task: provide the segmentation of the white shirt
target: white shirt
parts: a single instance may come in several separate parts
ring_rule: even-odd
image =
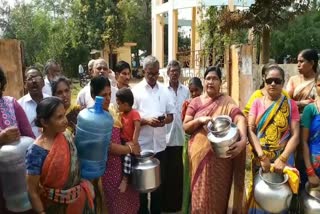
[[[135,86],[132,90],[134,97],[134,107],[140,114],[141,118],[156,117],[161,116],[167,114],[174,114],[175,112],[173,101],[168,90],[164,85],[158,83],[152,88],[144,79]],[[141,127],[139,138],[138,140],[142,150],[151,150],[155,153],[165,150],[166,146],[166,126],[160,127],[155,128],[147,125]]]
[[[185,138],[185,133],[183,129],[182,123],[183,123],[181,116],[182,110],[182,106],[185,100],[189,99],[190,94],[188,88],[180,83],[177,89],[177,94],[172,87],[168,86],[167,86],[171,96],[174,102],[175,110],[176,114],[175,112],[174,118],[172,123],[168,124],[166,124],[167,134],[166,133],[167,146],[183,146],[183,145]]]
[[[25,112],[32,129],[33,133],[34,133],[35,137],[37,137],[41,134],[40,129],[40,128],[35,125],[36,111],[37,104],[31,97],[29,93],[19,99],[18,102],[21,106]],[[43,98],[49,97],[51,96],[43,93]]]
[[[80,63],[78,67],[78,72],[79,74],[83,74],[84,73],[84,69],[82,65]]]
[[[90,86],[90,82],[83,88],[82,88],[78,94],[77,99],[77,104],[84,107],[89,107],[93,106],[95,102],[93,98],[91,97]],[[111,85],[111,99],[110,101],[111,103],[116,105],[116,91],[117,93],[118,89],[112,86]]]
[[[46,94],[52,96],[52,93],[51,84],[47,76],[45,76],[44,81],[44,87],[42,89],[43,94]]]

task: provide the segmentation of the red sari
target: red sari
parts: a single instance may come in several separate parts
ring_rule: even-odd
[[[45,207],[46,213],[59,213],[72,214],[93,213],[94,211],[93,201],[94,193],[92,185],[89,181],[80,180],[80,171],[76,148],[71,137],[61,133],[56,136],[55,141],[43,164],[40,179],[40,184],[42,191],[41,198]]]
[[[212,148],[211,144],[207,138],[207,133],[203,127],[200,127],[190,138],[188,152],[189,156],[191,176],[191,212],[194,213],[208,214],[212,213],[226,213],[230,212],[235,213],[244,213],[244,205],[243,201],[244,197],[244,185],[245,163],[245,150],[233,159],[226,159],[218,158]],[[188,107],[186,114],[195,118],[203,116],[209,116],[228,115],[233,119],[237,114],[242,114],[240,109],[236,105],[232,98],[228,96],[221,95],[207,103],[202,103],[200,96],[192,100]]]

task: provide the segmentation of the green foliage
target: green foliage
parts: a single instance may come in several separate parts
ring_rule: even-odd
[[[282,26],[277,30],[273,32],[271,40],[271,53],[273,58],[280,62],[285,56],[290,55],[295,58],[300,51],[307,48],[311,48],[320,49],[320,15],[319,11],[315,10],[305,14],[301,16],[296,17],[296,19],[289,23]]]
[[[85,43],[89,48],[94,49],[103,49],[106,44],[111,50],[122,45],[123,43],[123,33],[125,29],[125,21],[122,14],[117,5],[117,1],[113,0],[80,0],[79,5],[79,10],[78,17],[75,18],[75,24],[79,26],[79,40]]]
[[[78,72],[78,65],[87,63],[90,57],[89,53],[91,49],[96,49],[100,50],[107,47],[112,51],[116,48],[122,45],[124,41],[137,42],[138,46],[135,50],[137,54],[139,49],[146,50],[151,53],[151,1],[137,0],[120,1],[114,0],[33,0],[28,3],[19,3],[13,8],[9,8],[6,0],[0,0],[0,28],[2,29],[4,38],[22,40],[24,47],[25,62],[27,66],[37,64],[43,65],[49,58],[53,58],[62,64],[64,72],[67,76],[76,76]]]
[[[146,51],[147,55],[151,54],[151,0],[120,0],[118,4],[123,14],[127,24],[124,33],[124,40],[129,42],[133,42],[137,43],[137,46],[133,48],[133,52],[136,53],[140,50]]]
[[[207,7],[205,11],[201,16],[202,23],[198,26],[199,34],[203,41],[203,45],[205,50],[209,51],[210,53],[214,52],[219,55],[223,55],[226,45],[230,45],[231,43],[235,43],[244,42],[246,36],[246,32],[241,30],[235,31],[231,31],[227,32],[222,29],[220,25],[220,18],[224,9],[221,10],[214,6]]]

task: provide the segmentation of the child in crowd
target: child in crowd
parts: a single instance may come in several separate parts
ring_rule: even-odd
[[[183,149],[183,162],[184,166],[183,187],[183,196],[182,209],[182,213],[189,213],[191,208],[190,207],[191,194],[190,191],[190,175],[189,166],[188,147],[188,143],[190,136],[186,134],[185,135],[185,141]],[[199,77],[194,77],[189,80],[189,84],[188,84],[190,95],[190,99],[186,100],[183,105],[182,108],[182,120],[183,122],[186,112],[187,108],[193,98],[195,98],[201,95],[203,91],[203,86],[201,81]]]
[[[140,122],[141,118],[138,112],[132,108],[134,101],[133,94],[129,88],[122,88],[117,91],[116,96],[116,100],[118,107],[119,112],[121,112],[121,123],[122,121],[121,137],[122,143],[125,144],[128,142],[131,142],[136,145],[138,141],[140,129]],[[129,155],[124,156],[123,161],[123,172],[124,174],[121,182],[119,188],[120,192],[125,192],[127,188],[128,183],[128,179],[131,173],[132,162],[130,153]],[[131,151],[132,150],[129,144],[127,144]]]

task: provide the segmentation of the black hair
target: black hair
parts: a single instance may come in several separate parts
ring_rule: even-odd
[[[173,67],[177,67],[179,69],[179,73],[181,73],[181,66],[179,62],[180,61],[174,60],[172,60],[168,63],[167,68],[167,74],[171,69]]]
[[[259,89],[263,89],[265,86],[265,80],[264,82],[265,78],[265,74],[268,67],[274,65],[278,65],[274,63],[268,63],[264,65],[261,70],[262,80],[262,82],[259,88]]]
[[[123,103],[128,103],[131,108],[134,102],[134,97],[132,91],[128,88],[122,88],[118,90],[116,94],[116,98]]]
[[[109,79],[102,76],[98,76],[93,78],[92,79],[90,83],[90,88],[91,96],[93,99],[106,87],[111,87],[111,85]]]
[[[310,62],[312,61],[314,62],[313,67],[314,72],[316,73],[317,71],[318,63],[319,59],[318,52],[316,50],[312,49],[306,49],[302,50],[299,54],[300,55],[306,60]]]
[[[189,85],[188,83],[189,86],[194,85],[198,88],[202,90],[203,90],[203,86],[201,81],[200,78],[196,77],[191,78],[189,81]]]
[[[42,78],[43,76],[43,75],[39,68],[35,66],[28,66],[30,67],[26,68],[25,75],[31,70],[35,70],[39,73]]]
[[[44,74],[46,74],[47,75],[52,66],[58,65],[59,67],[59,63],[57,63],[57,61],[53,59],[49,59],[46,63],[44,67]]]
[[[5,87],[7,83],[7,81],[5,73],[2,67],[0,65],[0,85],[1,83],[0,88],[0,97],[2,97],[2,93],[5,89]]]
[[[277,70],[280,74],[282,78],[282,79],[284,83],[285,78],[285,74],[283,69],[278,65],[277,64],[273,64],[269,66],[268,66],[265,71],[265,79],[266,77],[269,73],[271,70]]]
[[[123,61],[119,61],[115,66],[114,71],[116,73],[120,73],[125,69],[129,69],[129,70],[131,74],[131,69],[129,64],[127,62]]]
[[[51,83],[51,87],[52,95],[54,96],[57,90],[58,86],[60,82],[64,82],[70,89],[71,83],[71,81],[67,78],[64,76],[58,76],[54,78],[50,83]]]
[[[209,72],[215,72],[219,78],[221,82],[222,78],[222,73],[220,68],[216,66],[211,66],[207,68],[204,74],[204,78],[206,78],[206,76],[207,76]]]
[[[53,96],[54,97],[49,97],[45,98],[37,105],[36,110],[37,115],[35,121],[35,125],[38,127],[43,127],[41,123],[41,119],[43,119],[46,121],[50,119],[60,104],[63,105],[63,103],[61,99]]]

